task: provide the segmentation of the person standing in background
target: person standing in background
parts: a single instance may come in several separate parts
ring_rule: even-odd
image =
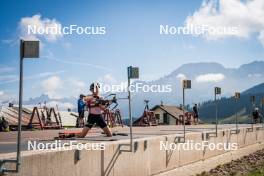
[[[84,97],[85,97],[82,93],[79,97],[78,102],[78,113],[79,115],[77,119],[76,120],[76,125],[77,129],[79,127],[83,127],[84,125],[84,113],[85,105],[86,105],[84,101]]]
[[[195,123],[198,123],[199,114],[198,109],[198,107],[196,103],[193,107],[194,119]]]

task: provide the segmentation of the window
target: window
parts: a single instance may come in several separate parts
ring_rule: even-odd
[[[158,121],[160,118],[160,114],[155,114],[155,117]]]
[[[160,122],[161,124],[160,114],[155,114],[155,118],[159,124]]]
[[[165,124],[169,124],[169,117],[167,113],[164,113],[163,116],[163,123]]]

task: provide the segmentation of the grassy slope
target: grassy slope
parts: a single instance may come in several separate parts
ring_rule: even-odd
[[[237,113],[238,117],[238,123],[246,123],[250,122],[251,119],[250,119],[248,114],[246,114],[246,110],[245,108],[241,110]],[[223,119],[219,121],[219,123],[224,124],[235,123],[236,116],[235,114],[231,116]]]

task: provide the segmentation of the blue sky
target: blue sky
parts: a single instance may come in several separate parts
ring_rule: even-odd
[[[63,26],[74,24],[81,26],[106,26],[106,35],[79,35],[63,36],[52,42],[40,37],[42,46],[39,59],[34,60],[26,59],[24,66],[25,85],[24,92],[25,98],[34,97],[47,92],[54,96],[62,97],[77,96],[78,91],[86,91],[90,82],[97,80],[106,80],[114,82],[126,81],[126,67],[132,65],[140,67],[140,75],[142,80],[153,80],[168,74],[183,64],[193,62],[218,62],[227,67],[238,67],[242,64],[264,59],[264,46],[261,42],[262,41],[261,31],[264,31],[263,27],[253,20],[256,18],[249,18],[252,23],[252,29],[233,37],[226,37],[219,39],[209,40],[204,37],[197,37],[190,35],[160,35],[159,28],[160,24],[178,26],[183,26],[188,17],[193,16],[195,12],[199,13],[204,1],[182,0],[152,0],[120,1],[116,0],[102,1],[61,1],[45,0],[41,1],[25,0],[26,1],[2,0],[0,4],[0,14],[2,19],[0,26],[0,51],[1,55],[0,62],[0,95],[8,95],[15,98],[18,94],[18,84],[17,77],[19,72],[18,67],[18,41],[21,36],[21,20],[26,17],[30,18],[36,15],[41,15],[40,20],[49,19],[54,19]],[[225,12],[219,12],[220,19],[218,24],[228,24],[225,20],[221,20],[223,16],[227,15],[227,21],[229,16]],[[209,19],[210,15],[214,17],[214,14],[208,14],[196,19],[203,22],[204,18]],[[237,17],[231,16],[230,22]],[[242,4],[239,0],[232,0]],[[245,23],[241,21],[238,25]],[[223,0],[223,4],[228,2]],[[54,81],[58,84],[53,85]],[[241,26],[246,28],[249,26]],[[244,4],[246,6],[251,4]]]

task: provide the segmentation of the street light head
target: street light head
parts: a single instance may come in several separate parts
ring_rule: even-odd
[[[240,93],[239,92],[235,92],[235,97],[236,99],[240,99]]]
[[[183,80],[183,88],[186,89],[190,89],[191,87],[191,80]]]
[[[131,79],[138,79],[139,77],[139,68],[137,67],[133,67],[131,66],[127,68],[128,72],[128,78]]]
[[[219,87],[215,87],[215,94],[221,94],[221,88]]]
[[[25,41],[21,40],[21,46],[20,50],[21,54],[21,58],[39,58],[39,41]]]

